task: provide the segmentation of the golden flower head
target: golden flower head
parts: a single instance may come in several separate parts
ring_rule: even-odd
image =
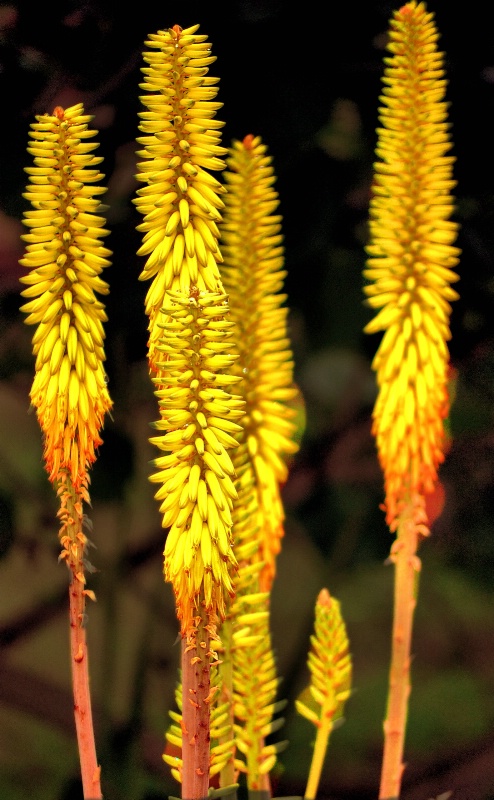
[[[137,228],[144,233],[143,243],[137,255],[148,256],[140,277],[141,281],[153,278],[146,297],[145,311],[149,317],[149,357],[151,370],[156,359],[155,346],[161,334],[159,325],[164,296],[168,289],[187,292],[191,285],[210,292],[223,291],[217,264],[222,260],[217,242],[218,234],[217,223],[220,219],[223,202],[219,197],[226,189],[208,171],[223,170],[225,165],[221,157],[227,152],[220,144],[220,132],[224,123],[215,119],[216,112],[223,104],[215,101],[218,79],[208,76],[208,68],[215,60],[206,36],[197,34],[198,25],[185,29],[177,25],[150,35],[146,45],[143,89],[141,101],[147,110],[140,113],[140,129],[145,135],[136,140],[144,147],[137,153],[143,160],[139,163],[137,179],[147,185],[137,191],[136,206],[145,219]]]
[[[395,12],[391,22],[381,102],[373,191],[370,207],[368,259],[364,276],[370,281],[365,287],[368,305],[380,310],[365,329],[367,333],[385,332],[372,364],[377,374],[378,393],[373,416],[373,426],[379,457],[384,471],[387,520],[393,531],[404,504],[413,495],[423,495],[434,490],[439,464],[443,461],[446,444],[444,422],[449,406],[447,385],[449,374],[450,302],[459,297],[450,284],[458,280],[455,270],[461,250],[453,246],[459,225],[449,219],[454,209],[451,191],[454,186],[448,129],[443,58],[436,45],[438,37],[432,14],[427,12],[424,3],[410,2]]]
[[[261,556],[266,562],[264,578],[270,585],[275,573],[274,560],[280,546],[279,541],[283,533],[284,514],[280,494],[280,485],[286,481],[288,471],[286,458],[297,451],[295,413],[290,404],[297,395],[293,380],[293,359],[287,327],[286,295],[282,291],[285,276],[283,239],[281,231],[281,216],[275,213],[279,204],[272,161],[261,138],[249,135],[242,141],[234,141],[229,151],[225,175],[228,191],[225,200],[225,210],[220,228],[224,263],[221,272],[224,285],[229,295],[232,318],[236,325],[236,341],[239,357],[235,369],[243,378],[241,390],[246,402],[242,423],[250,457],[255,471],[260,513],[259,527],[262,537]]]
[[[106,385],[103,323],[106,319],[104,307],[95,294],[108,294],[108,286],[99,276],[111,253],[99,240],[110,232],[105,229],[98,196],[105,192],[105,187],[93,185],[103,177],[96,167],[103,159],[92,155],[98,144],[90,141],[97,133],[88,127],[92,117],[84,113],[82,103],[67,109],[55,108],[53,114],[39,115],[31,126],[29,152],[34,156],[34,166],[26,169],[30,180],[24,195],[33,209],[25,212],[23,222],[31,231],[22,237],[27,243],[25,255],[19,262],[31,272],[19,280],[28,286],[21,295],[31,299],[20,308],[27,314],[26,323],[37,325],[33,338],[33,352],[36,357],[35,376],[30,395],[44,435],[44,458],[51,482],[56,481],[63,470],[67,471],[75,488],[87,484],[87,469],[95,461],[95,450],[101,443],[100,432],[105,414],[112,406]]]
[[[172,583],[183,632],[188,630],[200,599],[211,617],[225,618],[227,597],[233,595],[232,575],[237,566],[232,546],[232,506],[237,494],[233,481],[234,471],[228,449],[238,446],[235,436],[241,428],[236,421],[242,416],[244,403],[241,397],[231,394],[230,387],[241,380],[228,371],[234,360],[231,332],[233,324],[228,318],[226,294],[194,291],[189,294],[169,291],[165,299],[162,337],[156,349],[164,361],[158,362],[159,376],[155,378],[161,418],[154,427],[164,432],[150,441],[167,454],[153,461],[159,471],[151,476],[151,481],[162,484],[154,496],[160,501],[164,527],[169,527],[165,547],[164,577]]]

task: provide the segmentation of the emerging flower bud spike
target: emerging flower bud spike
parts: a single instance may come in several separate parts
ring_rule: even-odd
[[[336,721],[342,717],[344,705],[350,694],[352,665],[346,628],[340,612],[340,604],[336,599],[331,597],[326,588],[319,593],[315,607],[314,633],[310,636],[311,646],[307,662],[311,677],[310,685],[295,702],[297,711],[316,726],[317,732],[313,758],[306,791],[303,797],[312,800],[316,797],[323,764],[331,732]]]

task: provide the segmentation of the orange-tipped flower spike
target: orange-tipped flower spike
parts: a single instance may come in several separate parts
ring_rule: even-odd
[[[53,114],[39,115],[31,126],[29,151],[34,158],[34,166],[26,169],[31,180],[24,195],[33,208],[24,214],[24,224],[32,230],[23,237],[27,244],[25,256],[19,262],[31,272],[20,280],[29,287],[21,293],[30,300],[20,308],[27,314],[26,323],[38,325],[33,338],[33,352],[36,357],[35,376],[30,394],[43,433],[45,466],[59,498],[61,556],[71,573],[69,590],[71,659],[75,718],[84,798],[101,799],[100,769],[97,763],[91,708],[87,648],[84,622],[86,597],[94,598],[94,592],[85,589],[86,551],[89,542],[83,532],[84,518],[83,503],[88,501],[89,468],[95,460],[104,418],[112,405],[106,385],[103,323],[107,316],[96,294],[108,294],[108,285],[99,277],[111,254],[99,241],[107,234],[98,197],[106,188],[94,185],[104,176],[95,168],[103,159],[92,154],[98,145],[89,141],[97,132],[87,127],[92,117],[84,113],[82,103],[67,109],[56,107]]]
[[[407,498],[430,494],[436,485],[438,465],[443,461],[447,442],[444,421],[449,409],[448,388],[449,371],[450,303],[459,296],[450,285],[459,279],[455,271],[460,251],[454,244],[459,226],[450,220],[454,207],[451,191],[455,185],[452,175],[453,157],[448,132],[443,56],[435,47],[438,37],[432,14],[427,12],[424,3],[409,2],[396,12],[391,21],[380,113],[373,193],[370,205],[370,240],[367,250],[369,257],[364,275],[369,282],[365,289],[368,305],[380,310],[365,329],[367,333],[385,331],[373,362],[379,390],[373,416],[373,427],[380,461],[384,472],[387,522],[393,531]]]
[[[459,279],[455,271],[461,251],[454,246],[459,226],[450,219],[454,209],[451,193],[454,186],[448,129],[443,56],[437,49],[438,34],[432,16],[423,3],[409,2],[396,11],[391,19],[381,101],[373,194],[370,205],[370,237],[367,267],[364,273],[369,282],[365,289],[370,307],[381,309],[365,329],[368,333],[385,331],[372,365],[377,374],[378,394],[373,413],[373,430],[384,475],[386,520],[395,537],[390,558],[395,568],[395,583],[391,659],[386,717],[384,724],[384,747],[379,798],[399,797],[404,766],[403,757],[410,690],[411,647],[414,611],[417,599],[418,547],[423,537],[429,535],[426,498],[434,492],[448,442],[445,427],[450,401],[448,390],[451,301],[459,296],[450,285]]]
[[[108,285],[98,276],[112,254],[99,240],[110,232],[103,227],[105,220],[100,214],[100,196],[106,187],[93,185],[103,177],[96,167],[102,160],[91,153],[99,145],[89,141],[97,132],[87,127],[92,118],[84,113],[82,103],[67,109],[56,108],[52,114],[39,115],[31,126],[29,152],[34,156],[34,166],[26,169],[31,180],[24,195],[33,209],[25,212],[23,222],[32,231],[22,237],[27,243],[26,252],[20,263],[31,271],[20,280],[29,287],[21,293],[30,300],[20,308],[27,314],[26,323],[38,326],[33,337],[33,352],[36,357],[34,380],[30,394],[44,437],[44,459],[51,482],[58,481],[62,473],[67,474],[76,490],[87,486],[87,469],[96,459],[95,450],[101,443],[100,432],[105,415],[112,406],[106,384],[103,322],[107,319],[103,306],[96,294],[108,294]]]

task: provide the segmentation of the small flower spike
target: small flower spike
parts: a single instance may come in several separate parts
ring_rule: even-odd
[[[308,658],[308,666],[311,676],[310,685],[295,702],[297,711],[316,726],[317,733],[312,762],[306,791],[304,797],[308,800],[313,800],[316,796],[330,734],[336,721],[341,719],[345,703],[350,695],[352,671],[352,665],[346,628],[341,615],[340,604],[336,599],[331,597],[327,589],[322,589],[316,601],[314,632],[311,637],[311,648]]]

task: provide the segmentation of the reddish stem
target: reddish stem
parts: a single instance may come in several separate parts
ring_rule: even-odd
[[[73,577],[69,588],[70,606],[70,644],[75,720],[80,761],[84,800],[101,800],[102,796],[100,784],[100,768],[97,762],[89,685],[88,655],[84,622],[85,603],[84,586],[80,579]]]
[[[97,762],[90,696],[88,658],[85,623],[85,609],[86,597],[94,598],[94,592],[85,589],[85,555],[88,541],[83,531],[84,514],[83,509],[83,502],[89,500],[86,484],[75,486],[70,475],[65,472],[61,475],[57,493],[60,500],[60,508],[58,514],[61,524],[59,536],[62,546],[61,559],[65,560],[71,576],[69,592],[70,646],[75,721],[80,761],[84,800],[102,800],[100,784],[100,768]]]

